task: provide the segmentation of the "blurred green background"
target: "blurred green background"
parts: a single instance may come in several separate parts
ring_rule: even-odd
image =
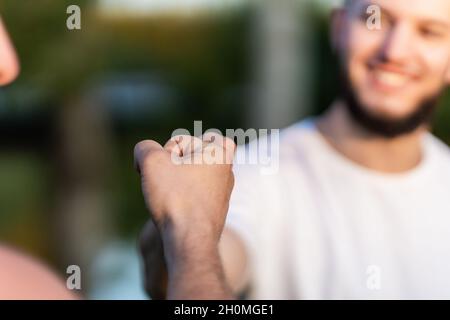
[[[134,1],[1,0],[0,12],[16,46],[22,64],[22,74],[15,83],[0,90],[0,240],[43,259],[64,277],[67,265],[76,264],[86,270],[83,285],[84,295],[95,298],[144,298],[139,279],[139,267],[135,242],[140,229],[148,218],[140,192],[138,178],[133,167],[132,150],[137,141],[150,137],[163,143],[177,127],[193,130],[193,120],[203,120],[203,128],[276,128],[291,124],[306,116],[319,113],[326,108],[336,93],[335,63],[328,45],[328,8],[325,1],[231,1],[212,1],[220,4],[215,6],[152,8],[141,4],[127,8]],[[435,119],[435,134],[450,143],[450,98],[447,94]],[[82,29],[71,31],[66,28],[66,8],[73,3],[82,9]]]

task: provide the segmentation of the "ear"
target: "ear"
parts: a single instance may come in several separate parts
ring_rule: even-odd
[[[6,29],[3,24],[3,23],[0,17],[0,85],[8,84],[14,80],[18,75],[20,67],[15,51],[7,33]]]

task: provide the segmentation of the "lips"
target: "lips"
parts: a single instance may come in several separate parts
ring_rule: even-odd
[[[375,65],[369,66],[369,72],[372,84],[376,89],[387,92],[392,93],[402,89],[404,89],[414,81],[418,80],[420,73],[414,72],[409,68],[400,67],[395,65],[379,64]]]
[[[389,63],[391,64],[371,62],[368,66],[368,69],[373,85],[382,90],[387,91],[397,90],[401,89],[405,87],[413,81],[418,80],[420,74],[415,68]]]
[[[393,87],[401,87],[405,86],[408,82],[412,80],[412,78],[411,77],[404,74],[399,73],[395,72],[380,70],[374,70],[373,73],[374,79],[379,83],[386,86]]]

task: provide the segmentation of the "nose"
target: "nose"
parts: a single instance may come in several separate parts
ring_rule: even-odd
[[[413,52],[411,45],[414,41],[411,29],[407,24],[403,23],[398,23],[390,28],[386,35],[381,52],[383,59],[387,62],[399,63],[406,62],[410,59]]]
[[[19,68],[19,63],[13,46],[7,33],[7,32],[5,27],[0,17],[0,85],[5,85],[11,82],[18,76],[20,67]]]

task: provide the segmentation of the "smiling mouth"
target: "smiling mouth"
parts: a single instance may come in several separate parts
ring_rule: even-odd
[[[412,79],[412,77],[407,75],[396,72],[381,70],[382,69],[377,69],[372,71],[373,76],[376,81],[380,84],[388,87],[397,88],[403,87],[409,83]]]
[[[414,81],[418,79],[420,74],[417,69],[410,66],[409,67],[396,65],[391,63],[383,63],[372,61],[367,65],[368,69],[371,79],[372,84],[380,90],[392,92],[393,90],[397,90],[405,88],[409,84]]]

